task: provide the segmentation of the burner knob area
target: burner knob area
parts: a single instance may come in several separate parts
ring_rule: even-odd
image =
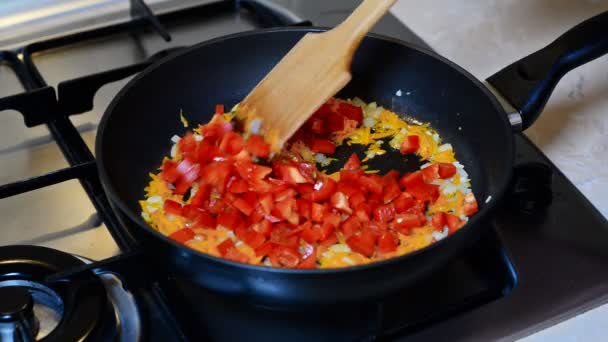
[[[38,331],[38,324],[33,311],[34,301],[29,291],[23,287],[11,286],[9,287],[0,287],[0,341],[4,342],[23,341],[35,341],[35,337]]]

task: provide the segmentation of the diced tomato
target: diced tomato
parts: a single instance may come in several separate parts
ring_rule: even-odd
[[[432,216],[431,221],[431,225],[437,229],[443,229],[443,228],[446,224],[446,216],[444,212],[437,212]]]
[[[316,167],[314,164],[306,162],[300,162],[302,163],[297,163],[297,166],[299,171],[302,176],[306,178],[309,183],[314,183],[315,181],[317,170],[316,172]]]
[[[259,203],[261,207],[266,214],[270,214],[270,213],[274,206],[274,199],[272,194],[270,193],[264,193],[259,196]]]
[[[296,166],[284,164],[279,166],[279,173],[282,180],[291,184],[307,183],[308,179],[302,175]]]
[[[342,169],[344,170],[340,170],[340,181],[343,182],[357,182],[364,174],[365,173],[361,170],[346,170]]]
[[[271,242],[268,241],[266,242],[254,249],[256,256],[259,257],[267,255],[270,253],[274,246]]]
[[[219,146],[220,152],[225,152],[231,155],[235,155],[241,152],[245,146],[245,142],[241,134],[239,134],[232,132],[227,132],[223,137]]]
[[[465,195],[463,206],[463,214],[467,216],[471,216],[472,215],[478,211],[478,205],[475,197],[473,193],[471,192],[470,192]]]
[[[216,219],[209,213],[205,211],[201,210],[193,222],[192,225],[193,228],[205,228],[214,229],[216,226]]]
[[[380,236],[378,240],[378,251],[380,254],[384,254],[388,253],[393,252],[397,249],[398,243],[399,240],[395,234],[391,232],[386,232],[381,235]]]
[[[343,102],[339,102],[337,108],[337,112],[342,115],[351,120],[355,120],[359,125],[363,120],[363,113],[361,107],[353,105],[349,103]]]
[[[316,255],[314,246],[308,245],[311,249],[312,250],[307,256],[303,256],[302,260],[297,266],[298,269],[315,269],[317,266],[316,259]]]
[[[353,153],[345,163],[343,168],[346,170],[358,170],[360,169],[360,165],[361,163],[359,158],[356,153]]]
[[[330,223],[325,223],[321,224],[320,232],[319,241],[324,241],[333,236],[334,236],[333,231],[334,233],[335,226]]]
[[[347,238],[346,242],[351,249],[356,252],[362,254],[367,257],[371,257],[374,253],[375,247],[375,243],[373,234],[366,232],[361,232],[361,233],[353,235]]]
[[[314,190],[311,195],[311,200],[314,202],[318,202],[329,199],[335,191],[337,187],[336,181],[329,177],[320,177],[314,185]]]
[[[246,244],[255,249],[256,248],[262,245],[266,240],[265,236],[264,235],[252,230],[249,230],[245,235],[244,239],[243,240]]]
[[[175,189],[173,191],[174,194],[180,195],[184,195],[190,188],[192,184],[191,182],[188,182],[180,178],[175,185]]]
[[[211,185],[207,184],[199,184],[198,190],[192,198],[190,202],[191,205],[198,208],[202,207],[205,201],[208,200],[212,190]]]
[[[439,196],[439,185],[431,184],[421,184],[416,186],[409,189],[409,193],[413,195],[417,199],[425,202],[430,201],[432,204]]]
[[[320,134],[325,133],[325,129],[324,120],[320,118],[316,117],[311,117],[308,122],[311,131],[315,133]]]
[[[314,152],[327,154],[331,154],[335,153],[336,148],[335,144],[330,141],[326,139],[322,139],[314,138],[311,143],[310,145],[310,149]]]
[[[252,214],[255,207],[243,198],[237,197],[231,204],[237,209],[240,211],[244,214],[248,216]]]
[[[274,227],[270,235],[270,241],[276,244],[286,246],[297,248],[299,239],[297,235],[292,234],[293,229],[288,224],[284,223],[277,223]]]
[[[311,213],[311,217],[314,222],[323,222],[324,217],[328,210],[328,208],[324,205],[317,203],[312,202]]]
[[[216,115],[223,114],[224,114],[224,105],[222,104],[216,104],[215,107],[215,113]]]
[[[263,138],[259,135],[251,134],[246,142],[245,148],[248,152],[261,158],[267,158],[270,154],[271,149],[269,144],[265,142]]]
[[[261,220],[261,221],[251,226],[252,230],[253,230],[261,234],[266,237],[270,236],[272,229],[272,224],[270,221],[266,220]]]
[[[276,246],[271,252],[271,263],[274,259],[273,266],[276,262],[276,266],[280,266],[288,268],[293,268],[297,266],[300,262],[300,255],[296,249],[283,246]]]
[[[384,222],[373,221],[369,221],[371,222],[367,223],[366,228],[369,232],[370,231],[376,235],[379,236],[387,232],[388,228],[388,224]]]
[[[403,154],[411,154],[417,152],[420,146],[420,140],[419,136],[415,135],[411,135],[405,137],[400,147],[400,152]]]
[[[378,194],[382,194],[383,190],[382,182],[380,177],[377,178],[373,175],[369,176],[363,176],[358,179],[360,185],[364,188],[373,193]]]
[[[312,218],[312,202],[308,200],[304,199],[298,199],[297,202],[297,206],[299,215],[307,219],[307,220],[311,220]]]
[[[420,214],[403,213],[401,214],[397,214],[393,222],[394,228],[396,230],[407,234],[411,228],[419,227],[423,226],[426,222],[424,215]]]
[[[249,261],[249,257],[245,254],[241,252],[235,247],[229,249],[224,257],[225,258],[232,261],[243,263],[248,263]]]
[[[218,189],[219,191],[223,193],[227,182],[231,174],[232,170],[232,165],[227,162],[214,162],[206,165],[203,169],[201,173],[201,180],[202,184],[208,184],[212,185]]]
[[[184,243],[192,239],[195,235],[192,229],[187,228],[183,228],[169,235],[169,238],[175,241],[180,243]]]
[[[219,250],[220,255],[224,256],[227,254],[228,250],[235,247],[234,244],[234,242],[229,238],[228,238],[218,245],[217,246],[218,252]]]
[[[247,182],[242,179],[236,178],[236,176],[232,176],[227,185],[228,190],[229,192],[237,194],[247,192],[249,187],[247,183]]]
[[[447,214],[445,215],[447,226],[448,224],[448,233],[451,234],[458,230],[464,223],[461,221],[459,217],[452,214]]]
[[[348,218],[343,222],[342,223],[340,227],[345,237],[348,237],[352,235],[361,230],[362,225],[361,224],[360,220],[355,216],[351,216]]]
[[[358,184],[352,181],[339,181],[338,184],[337,191],[344,193],[344,194],[350,198],[350,197],[355,195],[356,194],[361,194],[361,189]]]
[[[171,160],[165,160],[163,163],[161,170],[161,175],[164,180],[171,183],[175,183],[180,176],[180,173],[176,170],[177,164],[175,161]]]
[[[383,204],[387,204],[391,202],[401,194],[400,188],[396,182],[392,182],[390,183],[384,187],[383,198]]]
[[[199,163],[204,164],[208,163],[216,157],[220,155],[220,151],[218,147],[212,142],[206,138],[201,142],[200,142],[197,149],[198,161]]]
[[[447,179],[450,178],[456,174],[457,170],[455,166],[453,164],[449,163],[438,163],[438,170],[439,178],[443,179]]]
[[[320,226],[315,229],[315,227],[306,228],[302,230],[300,234],[300,238],[310,244],[316,243],[319,240],[321,236]]]
[[[290,198],[295,198],[296,194],[297,194],[296,190],[288,187],[285,188],[278,191],[274,192],[274,196],[275,202],[279,202]]]
[[[376,206],[373,210],[373,215],[375,220],[382,222],[388,222],[392,220],[395,216],[395,208],[393,204],[392,203],[387,205],[382,205]]]
[[[329,212],[324,215],[323,221],[324,223],[328,223],[334,226],[334,227],[338,227],[338,226],[342,220],[342,218],[341,214],[333,212]]]
[[[234,211],[235,212],[223,212],[218,215],[217,220],[217,224],[229,229],[234,229],[239,226],[242,222],[243,221],[242,217],[238,212]]]
[[[349,203],[351,208],[356,208],[362,203],[366,202],[366,197],[360,192],[357,193],[349,197]]]
[[[409,213],[420,214],[418,213],[422,214],[425,212],[426,206],[425,202],[417,199],[414,200],[414,205],[405,211],[405,212]]]
[[[335,208],[340,210],[348,214],[352,214],[352,209],[349,207],[348,198],[344,193],[340,192],[335,192],[332,196],[330,200],[331,205]]]
[[[183,214],[182,210],[183,208],[181,204],[175,201],[167,199],[164,203],[163,208],[165,212],[165,213],[170,214],[177,215],[181,216]]]
[[[405,175],[399,179],[399,185],[403,188],[407,188],[415,186],[424,183],[424,180],[423,175],[421,171],[416,171],[412,173],[410,173]]]
[[[275,204],[275,208],[270,212],[276,217],[290,221],[290,223],[294,224],[298,224],[298,218],[296,210],[297,210],[297,204],[295,198],[288,198]],[[296,215],[295,220],[293,217],[294,212]],[[294,220],[297,222],[292,222]]]
[[[403,192],[399,194],[399,195],[393,202],[396,212],[399,213],[403,212],[410,208],[414,206],[415,202],[415,201],[412,195],[407,192]]]
[[[353,215],[357,217],[361,222],[366,222],[370,221],[370,218],[371,206],[365,203],[360,203],[355,209],[355,210]]]
[[[197,143],[194,138],[193,133],[189,131],[178,141],[177,146],[179,152],[184,159],[192,159],[196,160],[197,156],[196,155]]]
[[[439,165],[437,164],[433,164],[426,167],[421,170],[423,177],[424,182],[429,183],[439,178]]]
[[[325,117],[324,123],[326,127],[327,132],[338,132],[343,130],[345,126],[345,119],[343,116],[339,115],[329,115]],[[321,119],[316,119],[319,120]]]

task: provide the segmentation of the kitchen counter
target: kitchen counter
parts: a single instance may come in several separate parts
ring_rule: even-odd
[[[608,9],[608,1],[535,0],[531,1],[506,0],[496,1],[470,0],[455,2],[437,0],[417,1],[402,0],[397,2],[391,11],[437,52],[455,62],[482,80],[518,59],[548,44],[562,33],[583,20]],[[551,159],[604,216],[608,217],[608,158],[608,83],[608,57],[602,57],[567,74],[556,88],[543,114],[525,134]],[[608,305],[604,305],[545,330],[523,339],[523,341],[571,341],[576,340],[603,341],[608,333]]]

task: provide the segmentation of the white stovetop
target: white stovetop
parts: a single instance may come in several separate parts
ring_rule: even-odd
[[[436,51],[440,54],[452,60],[482,80],[518,59],[525,56],[551,42],[567,29],[592,16],[608,9],[608,0],[463,0],[459,1],[437,0],[416,1],[399,0],[391,11]],[[556,89],[540,119],[525,132],[603,214],[608,218],[608,121],[608,55],[577,69],[565,76]],[[608,334],[608,304],[523,339],[527,342],[536,341],[605,341]]]

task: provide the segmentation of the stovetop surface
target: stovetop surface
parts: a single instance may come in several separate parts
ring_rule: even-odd
[[[367,303],[365,307],[344,309],[353,314],[342,317],[362,323],[354,330],[348,330],[354,339],[363,336],[378,336],[378,330],[415,340],[516,339],[605,302],[608,295],[608,225],[603,217],[524,135],[516,135],[517,163],[527,165],[532,162],[548,165],[552,173],[553,202],[545,211],[526,214],[505,204],[494,221],[487,237],[466,256],[455,261],[423,285],[449,283],[448,289],[409,289],[381,303]],[[144,61],[156,52],[172,47],[188,45],[222,35],[256,28],[259,22],[247,11],[225,11],[214,5],[187,15],[165,16],[163,22],[174,38],[169,44],[153,32],[137,30],[33,54],[32,59],[49,85],[54,87],[61,81]],[[1,200],[0,213],[5,220],[5,228],[0,231],[0,237],[4,244],[32,244],[43,245],[95,259],[102,259],[121,252],[102,222],[76,179],[66,182]],[[194,305],[194,316],[179,304],[179,299],[168,301],[177,317],[155,307],[142,306],[142,313],[149,315],[145,329],[153,340],[187,340],[170,327],[173,320],[186,324],[185,334],[212,338],[231,337],[225,333],[251,334],[269,317],[277,317],[275,313],[262,312],[207,293],[198,292],[187,296],[203,296],[202,302],[216,305]],[[4,170],[0,176],[0,185],[69,166],[44,125],[26,129],[18,113],[6,111],[0,115],[0,167]],[[332,26],[346,16],[357,1],[304,1],[274,0],[318,26]],[[117,91],[126,83],[126,79],[102,87],[95,97],[93,110],[70,118],[91,150],[97,125],[103,111]],[[424,46],[418,38],[391,15],[380,22],[374,31]],[[24,91],[16,76],[6,63],[0,63],[0,98]],[[237,311],[241,316],[234,316],[234,330],[219,330],[227,321],[218,321],[217,308]],[[275,338],[281,330],[289,333],[289,322],[302,321],[301,314],[282,314],[281,324],[275,324]],[[399,309],[409,307],[432,309],[428,316],[404,318],[411,311]],[[329,328],[312,319],[308,329],[317,329],[327,339],[332,338]],[[168,281],[163,287],[176,287],[175,294],[189,293],[187,283]],[[150,299],[157,305],[157,290],[137,293],[140,302]],[[425,306],[418,294],[426,293],[441,304]],[[450,299],[461,299],[451,306]],[[194,317],[206,317],[204,323]]]

